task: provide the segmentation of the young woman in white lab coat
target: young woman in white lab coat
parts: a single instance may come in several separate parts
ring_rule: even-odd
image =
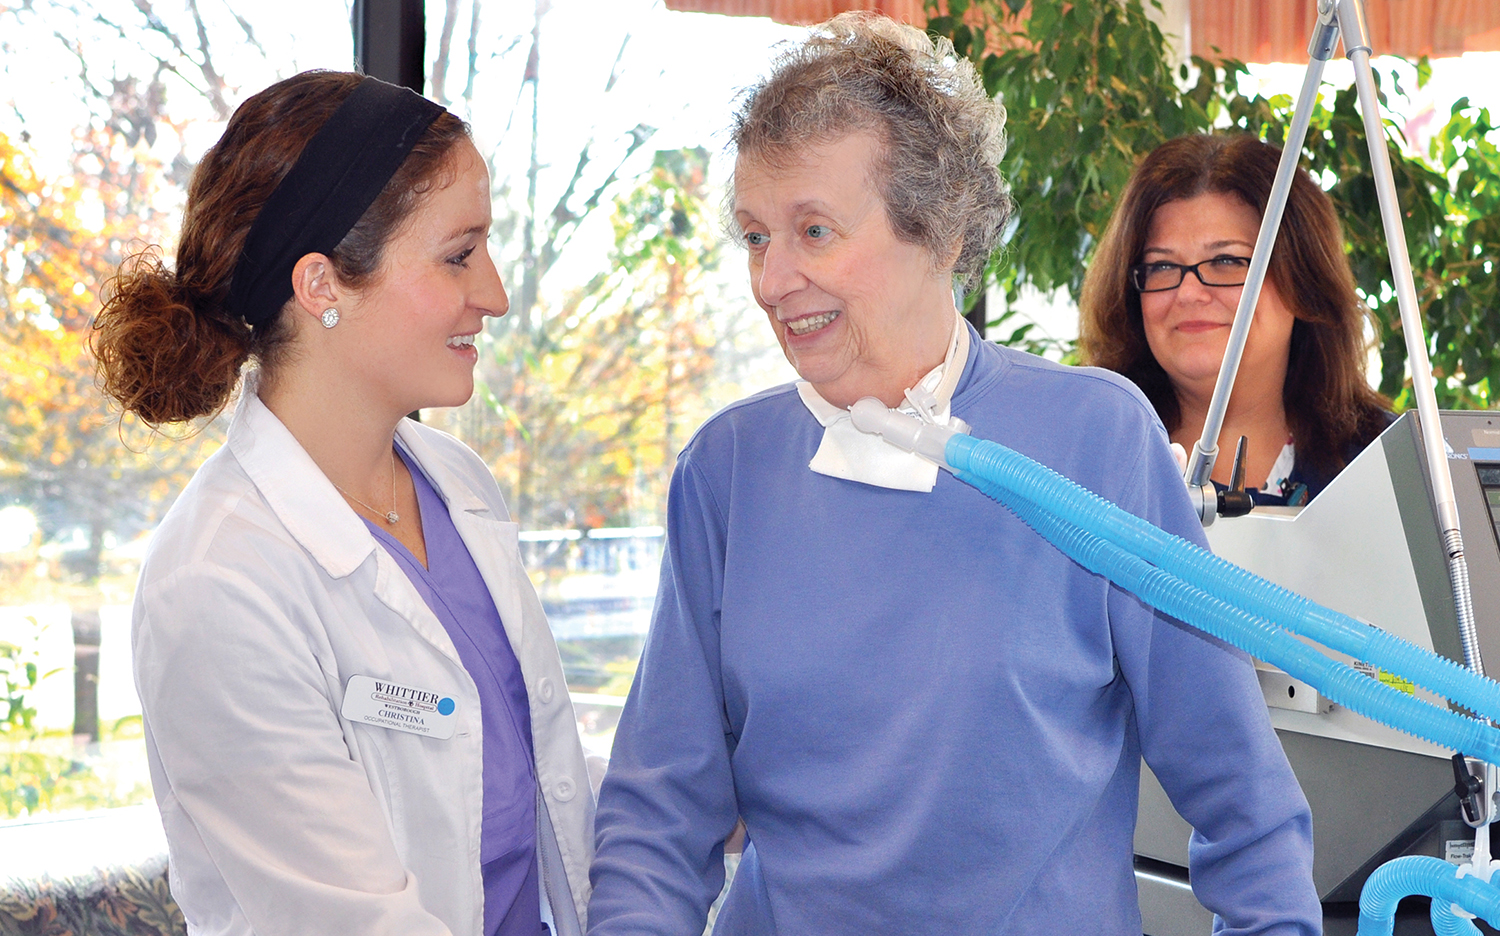
[[[584,926],[594,805],[563,672],[542,609],[518,558],[517,533],[486,464],[457,440],[403,417],[421,407],[461,405],[473,392],[474,338],[509,302],[488,250],[489,176],[461,121],[411,92],[354,74],[303,73],[247,99],[195,171],[174,270],[147,254],[128,262],[110,289],[93,336],[104,388],[148,424],[183,423],[217,413],[239,391],[225,446],[206,461],[157,529],[137,587],[133,643],[153,784],[170,845],[172,891],[194,933],[580,934]]]

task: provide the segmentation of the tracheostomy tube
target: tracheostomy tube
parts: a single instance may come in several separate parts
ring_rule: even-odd
[[[1094,536],[1235,610],[1235,619],[1253,616],[1276,626],[1256,637],[1231,637],[1228,630],[1216,635],[1274,664],[1295,648],[1281,651],[1273,630],[1291,631],[1405,677],[1492,720],[1500,720],[1500,685],[1418,646],[1282,588],[1122,509],[1045,466],[1000,444],[982,440],[893,411],[875,399],[863,399],[850,408],[853,425],[862,432],[880,435],[887,443],[935,462],[962,480],[1014,508],[1034,503],[1043,516],[1056,516],[1061,523],[1046,520],[1039,531],[1072,557]],[[1305,678],[1332,700],[1355,689],[1352,709],[1391,726],[1485,759],[1500,759],[1500,734],[1489,725],[1399,693],[1383,693],[1384,685],[1340,663],[1316,673],[1288,658],[1298,678]],[[1345,668],[1366,682],[1352,682],[1344,690],[1318,681],[1350,682]],[[1195,625],[1193,610],[1162,609]],[[1404,711],[1391,722],[1385,709]],[[1083,532],[1083,537],[1072,537],[1071,527]]]

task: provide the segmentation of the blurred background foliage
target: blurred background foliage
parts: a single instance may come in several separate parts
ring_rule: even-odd
[[[33,618],[27,618],[32,633],[20,643],[0,640],[0,748],[0,819],[11,819],[64,810],[91,809],[133,805],[150,799],[150,791],[143,783],[127,781],[123,784],[112,778],[106,760],[77,748],[70,734],[43,731],[36,722],[35,693],[45,680],[68,677],[63,670],[42,671],[36,645],[43,627]],[[140,716],[131,716],[107,726],[108,739],[144,737]]]
[[[6,376],[0,399],[0,504],[21,504],[35,513],[43,541],[74,530],[82,542],[68,554],[69,572],[87,581],[99,577],[106,542],[126,541],[154,525],[161,507],[184,485],[198,463],[218,444],[213,431],[189,445],[170,444],[132,419],[119,419],[95,387],[93,360],[85,344],[102,289],[127,251],[167,240],[168,217],[154,205],[165,171],[136,134],[108,124],[76,133],[70,174],[50,177],[36,170],[26,145],[0,132],[0,231],[5,234],[0,259],[0,369]]]
[[[720,243],[706,187],[707,150],[691,148],[657,152],[649,170],[609,204],[614,241],[604,268],[552,309],[537,305],[530,316],[512,315],[490,323],[482,344],[477,397],[461,410],[431,414],[435,424],[453,429],[488,462],[511,501],[513,513],[527,529],[646,525],[659,523],[664,510],[665,479],[692,431],[708,416],[722,327],[710,310],[707,276],[719,266]]]
[[[929,3],[929,32],[951,39],[958,53],[972,59],[990,90],[1007,106],[1009,147],[1002,167],[1016,199],[1016,218],[985,273],[1005,302],[988,310],[991,339],[1070,360],[1073,346],[1039,336],[1015,307],[1024,287],[1076,299],[1094,247],[1136,162],[1158,144],[1185,133],[1247,131],[1280,146],[1295,103],[1287,95],[1268,98],[1240,93],[1244,63],[1195,57],[1175,67],[1169,43],[1139,0],[951,0]],[[1500,158],[1490,134],[1496,129],[1488,112],[1460,98],[1426,152],[1413,152],[1398,125],[1386,120],[1386,136],[1401,206],[1441,407],[1486,408],[1500,383],[1500,292],[1493,267],[1500,258]],[[1343,218],[1358,287],[1372,309],[1381,366],[1380,390],[1403,408],[1410,402],[1405,350],[1365,138],[1353,88],[1333,94],[1333,107],[1319,102],[1301,162],[1326,188]],[[1406,91],[1387,79],[1381,95]],[[1424,61],[1418,64],[1419,83],[1428,74]]]

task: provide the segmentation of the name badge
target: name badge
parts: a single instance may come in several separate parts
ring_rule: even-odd
[[[456,704],[452,698],[439,693],[356,674],[349,679],[341,709],[342,715],[350,721],[413,733],[442,740],[450,739],[455,734]]]

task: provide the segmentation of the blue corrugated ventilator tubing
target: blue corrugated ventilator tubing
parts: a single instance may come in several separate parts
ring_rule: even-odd
[[[1433,898],[1431,905],[1430,917],[1435,936],[1479,936],[1479,930],[1470,920],[1459,915],[1453,908],[1452,902]],[[1367,933],[1379,933],[1389,928],[1393,930],[1395,907],[1402,895],[1398,895],[1388,903],[1389,910],[1375,913],[1371,918]],[[1426,886],[1426,882],[1422,881],[1415,884],[1418,891]],[[1452,876],[1435,876],[1435,879],[1442,880]],[[1383,866],[1376,871],[1382,871],[1387,866]],[[1378,882],[1377,887],[1383,882]]]
[[[1484,721],[1427,703],[1327,657],[1293,636],[1299,634],[1409,680],[1492,721],[1500,718],[1500,684],[1379,629],[1316,604],[1232,564],[1117,507],[1048,468],[997,443],[955,433],[946,443],[943,457],[954,476],[1002,503],[1070,558],[1155,607],[1314,686],[1328,699],[1368,718],[1492,764],[1500,764],[1500,731]],[[1422,893],[1434,898],[1433,920],[1440,933],[1465,934],[1478,932],[1472,923],[1451,911],[1450,902],[1500,926],[1500,889],[1474,878],[1458,878],[1454,866],[1438,859],[1413,856],[1386,863],[1369,878],[1361,902],[1360,936],[1391,935],[1396,904],[1402,896]]]
[[[1478,936],[1479,932],[1471,921],[1458,915],[1452,908],[1452,904],[1434,899],[1431,906],[1431,919],[1434,936]],[[1389,925],[1393,931],[1394,919],[1388,925],[1384,918],[1375,918],[1370,925],[1369,933],[1379,932]],[[1394,913],[1394,905],[1391,912]]]
[[[1479,933],[1477,927],[1451,910],[1450,905],[1457,904],[1494,926],[1500,927],[1500,888],[1472,877],[1456,878],[1454,867],[1441,859],[1427,856],[1404,856],[1383,864],[1368,879],[1361,895],[1358,936],[1393,936],[1395,907],[1403,897],[1414,894],[1426,894],[1433,898],[1432,921],[1437,936],[1466,936]]]

